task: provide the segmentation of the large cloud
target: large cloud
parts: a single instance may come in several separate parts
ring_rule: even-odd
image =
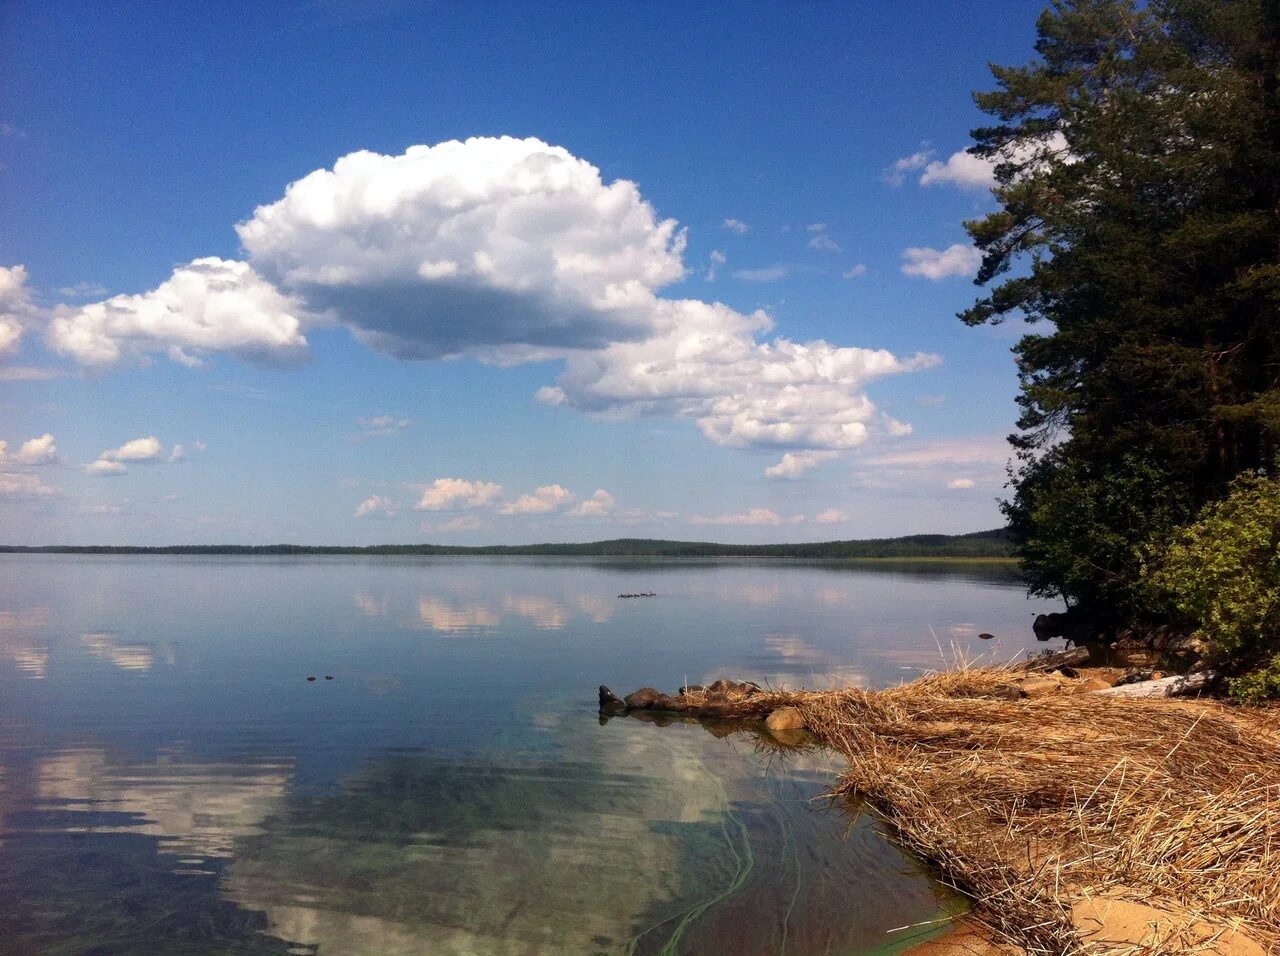
[[[764,312],[743,315],[723,305],[690,300],[661,300],[656,310],[659,319],[654,336],[642,342],[614,344],[600,351],[571,355],[557,385],[540,390],[538,397],[546,404],[568,404],[587,411],[686,417],[695,419],[704,436],[717,444],[734,447],[763,446],[819,449],[848,449],[864,443],[877,419],[877,408],[861,390],[874,379],[936,364],[937,357],[923,354],[902,360],[888,351],[834,346],[822,340],[801,344],[780,338],[766,344],[755,337],[773,326]]]
[[[399,156],[354,152],[288,186],[285,195],[236,227],[249,261],[196,260],[152,292],[59,309],[49,332],[52,345],[86,364],[102,364],[167,348],[174,360],[189,362],[204,352],[225,352],[253,359],[292,357],[306,347],[305,330],[314,323],[341,323],[372,348],[407,359],[470,356],[501,363],[559,358],[567,364],[557,383],[538,392],[542,401],[610,415],[648,414],[691,418],[713,443],[735,447],[766,446],[795,451],[849,449],[879,429],[893,435],[902,428],[881,415],[864,390],[877,378],[928,367],[936,356],[897,357],[889,351],[760,337],[773,327],[766,313],[743,314],[723,304],[661,298],[658,291],[683,277],[684,234],[673,220],[659,218],[631,181],[604,182],[596,166],[536,139],[477,138],[410,148]],[[424,496],[423,511],[454,506],[466,497],[435,504],[436,489]]]
[[[200,353],[223,352],[253,361],[281,361],[300,356],[307,344],[301,330],[303,315],[298,302],[260,278],[246,263],[212,257],[198,259],[174,270],[170,278],[153,290],[139,295],[121,295],[80,307],[61,306],[55,312],[48,331],[48,342],[56,350],[86,365],[107,365],[126,360],[139,360],[150,352],[165,351],[173,361],[198,365]]]
[[[279,286],[302,295],[315,311],[330,311],[371,347],[403,357],[426,358],[478,352],[596,347],[646,334],[653,291],[683,277],[683,237],[674,220],[659,221],[633,182],[622,180],[606,185],[596,167],[540,140],[502,137],[412,147],[399,157],[356,151],[292,184],[280,201],[260,208],[236,229],[256,269]]]

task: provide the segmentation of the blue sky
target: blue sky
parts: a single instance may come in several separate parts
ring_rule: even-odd
[[[732,541],[819,540],[996,527],[1014,408],[1013,328],[966,329],[954,316],[977,295],[962,221],[993,208],[987,168],[962,152],[981,117],[970,91],[991,86],[987,64],[1028,60],[1039,2],[682,5],[318,2],[183,5],[17,2],[0,8],[0,464],[0,541],[9,543],[396,542],[490,543],[639,536]]]

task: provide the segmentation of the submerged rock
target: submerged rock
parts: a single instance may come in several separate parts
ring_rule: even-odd
[[[783,706],[770,713],[766,720],[766,725],[770,731],[790,731],[799,730],[805,728],[805,722],[801,713],[797,708],[790,706]]]

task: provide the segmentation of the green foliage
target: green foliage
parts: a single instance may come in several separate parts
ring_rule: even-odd
[[[1280,653],[1241,676],[1230,679],[1228,683],[1231,695],[1240,702],[1257,704],[1280,698]]]
[[[1280,695],[1280,480],[1249,474],[1236,479],[1228,496],[1205,507],[1195,522],[1176,531],[1164,549],[1155,551],[1143,573],[1146,589],[1195,626],[1199,635],[1207,640],[1212,656],[1231,669],[1253,671],[1230,682],[1233,696],[1252,700]]]
[[[1271,468],[1280,440],[1280,107],[1280,4],[1271,0],[1058,0],[1041,15],[1035,59],[1023,66],[993,68],[998,87],[975,98],[997,124],[974,132],[974,154],[996,160],[998,211],[966,225],[985,257],[977,281],[992,288],[960,317],[971,325],[1023,318],[1042,327],[1015,346],[1021,389],[1015,494],[1005,508],[1036,588],[1079,602],[1136,599],[1133,549],[1179,516],[1223,495],[1235,474]],[[1170,504],[1146,522],[1116,494],[1133,483],[1142,500]],[[1078,505],[1068,500],[1074,488],[1085,497]]]
[[[1137,455],[1126,455],[1116,462],[1103,464],[1072,456],[1062,447],[1030,463],[1020,474],[1014,501],[1004,505],[1014,533],[1020,541],[1024,569],[1031,591],[1046,597],[1060,595],[1123,620],[1141,612],[1146,594],[1138,586],[1146,543],[1163,538],[1189,514],[1185,496],[1170,488],[1167,473]]]

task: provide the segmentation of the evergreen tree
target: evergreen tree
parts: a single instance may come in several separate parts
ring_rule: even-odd
[[[1015,348],[1021,384],[1013,498],[1004,505],[1034,591],[1117,616],[1134,613],[1139,599],[1137,549],[1189,519],[1206,502],[1222,496],[1235,474],[1273,467],[1280,436],[1280,0],[1059,0],[1041,15],[1033,62],[1018,67],[992,67],[998,88],[975,97],[997,124],[974,131],[973,153],[996,161],[998,211],[965,225],[985,257],[977,281],[990,290],[960,317],[972,326],[1020,316],[1045,328],[1024,336]]]

